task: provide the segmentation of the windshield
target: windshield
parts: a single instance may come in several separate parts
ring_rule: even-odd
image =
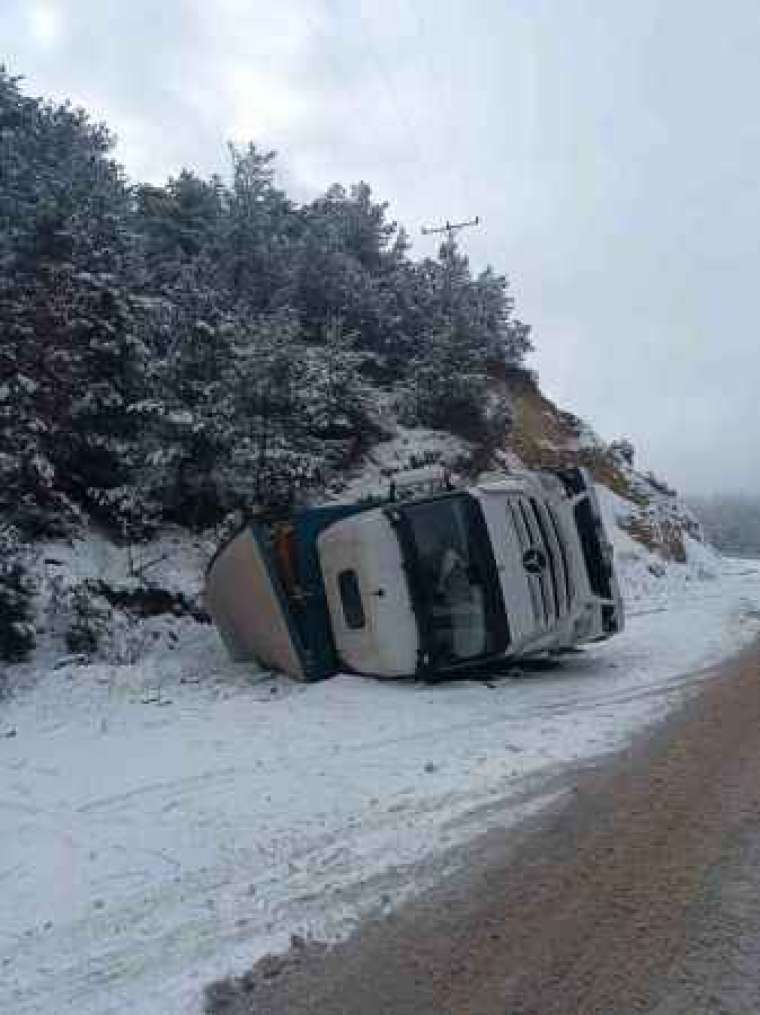
[[[433,666],[452,664],[501,651],[507,643],[506,623],[499,585],[484,523],[478,505],[468,496],[455,496],[404,507],[400,513],[404,520],[406,554],[410,557],[412,594],[423,630],[424,648]]]

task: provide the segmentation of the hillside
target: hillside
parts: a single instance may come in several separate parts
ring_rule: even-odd
[[[444,430],[407,427],[385,416],[377,438],[350,467],[314,494],[314,502],[387,494],[391,480],[414,478],[422,466],[438,465],[447,469],[458,483],[475,482],[480,474],[503,474],[523,468],[582,465],[590,469],[597,482],[607,527],[616,551],[616,562],[629,611],[671,596],[675,591],[716,576],[719,554],[704,542],[697,520],[675,493],[654,477],[636,472],[628,443],[605,444],[585,423],[558,408],[541,393],[534,379],[521,375],[499,383],[498,394],[511,421],[497,441],[485,446]],[[202,577],[205,564],[233,518],[196,533],[178,525],[166,526],[151,539],[138,543],[114,540],[89,522],[70,532],[64,540],[47,538],[24,545],[16,558],[24,562],[26,586],[32,595],[33,613],[30,622],[36,647],[32,657],[38,664],[57,665],[68,659],[135,665],[144,660],[153,667],[208,619],[202,601]]]
[[[481,475],[531,468],[556,468],[583,466],[589,470],[598,485],[607,524],[616,550],[624,591],[629,600],[645,598],[693,581],[708,580],[714,575],[719,555],[707,541],[696,514],[677,492],[652,474],[635,469],[635,450],[628,440],[605,442],[585,421],[559,408],[542,393],[537,378],[529,371],[511,369],[490,380],[489,396],[504,421],[501,431],[487,441],[470,442],[448,432],[407,428],[385,419],[385,439],[378,441],[335,487],[339,497],[386,493],[390,477],[426,465],[441,464],[462,482],[475,481]]]
[[[507,277],[489,267],[475,272],[451,236],[434,257],[414,258],[407,234],[365,183],[334,187],[308,203],[295,203],[276,183],[274,153],[231,147],[228,175],[205,179],[187,169],[161,186],[131,182],[114,158],[112,134],[81,110],[25,95],[19,81],[0,67],[0,121],[4,171],[0,181],[0,474],[0,659],[15,663],[53,648],[83,657],[133,657],[153,636],[157,618],[193,623],[206,620],[200,596],[200,562],[228,528],[257,506],[282,509],[386,488],[391,473],[441,461],[464,482],[495,470],[580,463],[589,467],[601,485],[632,594],[670,575],[675,582],[708,572],[711,559],[694,518],[665,484],[635,471],[630,444],[605,444],[587,425],[547,401],[527,366],[533,338],[516,312]]]

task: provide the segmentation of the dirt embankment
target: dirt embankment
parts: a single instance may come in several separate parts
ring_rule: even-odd
[[[529,1015],[620,1015],[644,1011],[664,1015],[749,1015],[760,1011],[760,873],[752,861],[760,859],[760,646],[756,645],[722,670],[691,703],[653,735],[577,784],[571,802],[536,825],[517,848],[490,835],[473,846],[469,870],[381,921],[370,922],[336,948],[298,944],[286,958],[264,960],[246,977],[214,986],[208,994],[210,1012],[228,1015]]]

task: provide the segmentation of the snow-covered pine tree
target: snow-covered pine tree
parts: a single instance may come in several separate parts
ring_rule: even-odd
[[[297,496],[349,462],[372,427],[373,407],[406,389],[406,410],[411,420],[479,435],[497,420],[484,396],[495,370],[520,365],[530,346],[529,329],[515,318],[506,280],[488,269],[476,276],[454,242],[444,245],[438,258],[412,259],[408,239],[365,183],[332,187],[321,197],[298,207],[275,183],[273,154],[251,146],[232,150],[228,180],[183,171],[163,185],[130,187],[111,155],[112,136],[80,110],[24,96],[18,79],[0,71],[0,312],[4,341],[0,346],[0,511],[30,535],[59,530],[82,513],[95,515],[115,531],[135,538],[163,519],[201,526],[246,501]]]
[[[32,609],[34,593],[34,586],[26,571],[18,533],[8,524],[0,521],[0,662],[18,662],[27,657],[35,643]],[[3,692],[2,673],[0,668],[0,696]]]
[[[109,156],[113,140],[104,126],[92,124],[83,111],[22,96],[18,80],[0,70],[0,130],[3,170],[0,200],[3,239],[0,279],[0,309],[6,338],[0,360],[0,386],[9,392],[0,414],[5,446],[12,450],[1,466],[7,480],[5,509],[17,514],[29,500],[58,526],[58,513],[67,498],[101,514],[109,521],[123,509],[112,493],[128,483],[130,444],[129,401],[139,393],[141,349],[132,324],[128,276],[131,238],[129,232],[130,196],[121,169]],[[18,517],[16,522],[26,525],[30,519]]]

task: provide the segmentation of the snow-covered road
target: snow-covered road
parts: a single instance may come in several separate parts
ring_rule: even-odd
[[[576,766],[622,745],[634,732],[663,714],[706,667],[745,644],[760,628],[760,565],[733,560],[714,581],[697,582],[673,596],[636,603],[623,636],[565,660],[561,667],[495,683],[464,682],[433,687],[341,677],[311,687],[257,675],[228,664],[212,630],[188,622],[188,640],[179,651],[141,666],[73,666],[52,670],[0,708],[0,1010],[18,1013],[167,1013],[197,1010],[201,986],[213,976],[244,969],[263,951],[286,944],[290,933],[338,934],[364,912],[421,886],[426,868],[417,863],[495,825],[507,826],[561,791]]]

